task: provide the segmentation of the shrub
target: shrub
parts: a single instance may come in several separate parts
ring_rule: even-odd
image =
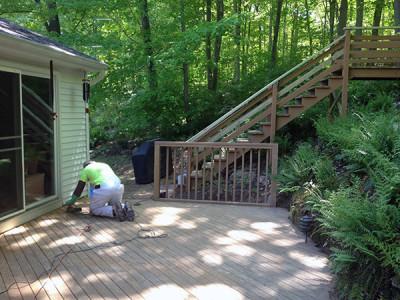
[[[319,201],[312,201],[313,208],[319,215],[318,219],[322,230],[333,242],[331,258],[333,271],[337,276],[338,290],[341,298],[350,299],[375,299],[379,297],[385,299],[394,299],[396,292],[391,282],[400,276],[400,211],[398,207],[387,203],[387,199],[379,198],[373,201],[360,193],[359,186],[355,185],[353,187],[343,188],[335,192],[330,193],[326,199],[321,198],[321,194],[314,194],[320,197]]]
[[[277,181],[279,182],[279,188],[280,192],[293,192],[297,191],[302,188],[305,183],[311,181],[313,177],[313,173],[314,161],[318,155],[318,152],[309,144],[300,144],[293,156],[285,158],[281,163],[280,171],[277,177]]]

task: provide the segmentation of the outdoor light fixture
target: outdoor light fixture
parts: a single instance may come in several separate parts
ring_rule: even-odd
[[[86,102],[88,102],[90,97],[90,81],[88,79],[84,79],[82,80],[83,92],[83,100]]]
[[[306,216],[301,217],[299,223],[299,227],[302,232],[305,233],[306,237],[305,242],[307,243],[308,232],[310,231],[312,223],[313,223],[313,217],[311,216],[306,215]]]

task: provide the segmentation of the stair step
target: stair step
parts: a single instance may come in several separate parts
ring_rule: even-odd
[[[323,79],[325,80],[321,80],[320,83],[322,86],[328,86],[329,84],[329,79]]]
[[[238,138],[237,137],[236,142],[241,143],[248,143],[249,142],[248,138]]]
[[[213,167],[214,163],[212,162],[205,162],[203,165],[203,169],[211,169]]]
[[[214,161],[226,161],[226,156],[217,154],[218,155],[214,155]]]
[[[286,113],[286,114],[279,113],[281,114],[277,114],[277,117],[290,117],[290,114]]]
[[[330,74],[329,79],[343,79],[343,76],[339,75],[331,75]]]
[[[198,170],[197,173],[197,178],[200,179],[201,179],[203,175],[203,171],[202,170]],[[196,170],[195,170],[191,172],[191,178],[196,178]]]
[[[301,108],[305,107],[301,104],[296,104],[292,105],[285,105],[284,108]]]
[[[257,123],[262,126],[271,126],[271,122],[269,121],[265,121]]]
[[[250,135],[263,135],[264,133],[260,130],[249,130],[248,133]]]
[[[295,100],[296,104],[301,105],[302,103],[302,97],[296,97]]]
[[[331,88],[327,85],[318,85],[320,86],[315,86],[315,89],[329,89]]]
[[[313,99],[318,97],[315,95],[306,95],[301,97],[303,98],[301,99]]]

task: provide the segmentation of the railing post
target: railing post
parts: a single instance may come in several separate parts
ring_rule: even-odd
[[[271,144],[271,193],[271,201],[270,205],[273,207],[276,207],[277,193],[277,184],[276,180],[278,165],[278,144]]]
[[[348,96],[349,74],[350,53],[351,37],[351,33],[349,29],[345,29],[344,55],[343,64],[342,75],[343,79],[342,90],[341,113],[340,111],[341,116],[345,116],[347,114],[348,106]]]
[[[154,158],[154,196],[153,194],[154,200],[159,200],[160,196],[160,146],[159,142],[155,141]],[[168,189],[168,185],[166,188]]]
[[[270,120],[271,124],[271,128],[270,143],[273,143],[275,137],[276,129],[276,116],[277,110],[278,92],[278,88],[279,82],[278,82],[274,84],[272,88],[272,95],[271,114],[271,118]]]

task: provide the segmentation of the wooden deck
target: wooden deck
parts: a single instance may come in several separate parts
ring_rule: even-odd
[[[10,231],[0,236],[0,291],[14,281],[21,282],[12,287],[7,294],[0,295],[0,299],[32,299],[43,283],[47,283],[38,295],[38,299],[319,299],[329,299],[331,277],[326,256],[310,243],[305,244],[303,235],[293,228],[287,218],[287,211],[277,208],[245,207],[205,204],[165,203],[148,200],[136,207],[138,221],[145,228],[151,228],[167,233],[168,237],[160,239],[136,239],[125,243],[67,255],[48,281],[44,275],[55,255],[65,252],[74,244],[73,251],[112,242],[134,238],[139,228],[137,224],[125,222],[121,223],[109,219],[95,218],[85,214],[73,215],[64,213],[61,209]],[[92,227],[91,231],[78,235],[88,223]]]

